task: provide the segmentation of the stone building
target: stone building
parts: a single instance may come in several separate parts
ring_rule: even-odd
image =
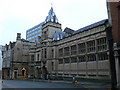
[[[33,43],[23,39],[21,39],[21,34],[19,33],[18,32],[17,37],[16,43],[13,49],[13,54],[14,52],[13,57],[13,61],[11,63],[11,70],[12,74],[11,72],[11,78],[14,79],[18,79],[27,78],[29,74],[29,49],[35,47],[35,43]]]
[[[5,46],[5,50],[3,52],[3,60],[2,71],[3,79],[24,79],[28,77],[29,67],[28,65],[29,61],[29,49],[33,47],[35,47],[35,43],[30,42],[24,39],[21,39],[21,33],[17,33],[17,35],[16,42],[11,43],[10,41],[10,44]]]
[[[10,42],[7,46],[7,43],[4,47],[3,45],[2,56],[2,60],[3,58],[2,65],[2,78],[5,79],[10,79],[10,75],[11,71],[10,73],[11,62],[13,59],[13,55],[12,50],[15,45],[15,42]]]
[[[51,77],[62,78],[75,76],[79,78],[89,78],[106,79],[110,79],[110,72],[108,47],[106,33],[106,29],[108,22],[108,20],[106,19],[95,23],[75,31],[69,28],[67,28],[63,31],[62,32],[61,25],[59,22],[53,10],[53,8],[51,8],[49,12],[47,18],[46,16],[45,24],[43,24],[42,29],[42,35],[39,39],[39,40],[38,44],[36,48],[31,48],[29,54],[30,61],[29,65],[31,68],[30,73],[30,77],[33,78],[43,78],[45,79]]]
[[[106,19],[95,23],[77,30],[73,30],[69,28],[65,28],[62,32],[61,26],[52,7],[51,8],[47,17],[46,16],[45,22],[42,26],[42,34],[43,35],[39,36],[39,39],[37,43],[33,43],[23,39],[21,39],[21,35],[22,34],[18,33],[16,42],[14,47],[12,50],[13,55],[12,58],[13,58],[10,65],[10,77],[13,79],[19,79],[36,78],[40,79],[40,78],[44,79],[53,78],[59,79],[59,78],[63,79],[64,78],[71,78],[74,76],[77,78],[87,78],[106,79],[110,79],[111,77],[110,73],[109,54],[108,43],[106,33],[106,29],[108,25],[108,20]]]

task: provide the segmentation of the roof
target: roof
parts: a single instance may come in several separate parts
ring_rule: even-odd
[[[14,47],[16,42],[11,43],[10,41],[10,47],[13,48]]]
[[[65,32],[60,31],[56,31],[53,36],[53,40],[56,41],[64,38],[65,36]]]
[[[64,29],[64,33],[65,32],[69,34],[73,34],[74,30],[71,29],[67,27]]]
[[[51,9],[49,11],[48,15],[45,20],[45,23],[50,22],[58,23],[58,18],[56,16],[55,11],[54,13],[52,6]]]
[[[81,32],[95,27],[105,24],[106,21],[108,21],[108,19],[103,19],[105,20],[102,20],[98,22],[92,24],[82,28],[72,33],[75,34],[80,33]]]

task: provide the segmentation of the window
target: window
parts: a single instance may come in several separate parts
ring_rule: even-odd
[[[87,42],[87,50],[88,54],[90,52],[95,52],[95,40]]]
[[[52,62],[52,70],[54,70],[54,62]]]
[[[39,62],[39,54],[37,54],[37,58]]]
[[[66,63],[70,63],[70,62],[69,58],[65,58],[64,61]]]
[[[42,59],[43,57],[43,50],[42,48],[41,57]]]
[[[47,31],[45,31],[44,34],[44,39],[48,39]]]
[[[96,61],[96,55],[95,54],[92,54],[87,56],[88,58],[88,62],[91,61]]]
[[[46,59],[47,57],[47,51],[45,47],[44,51],[45,49],[44,56]]]
[[[80,43],[82,44],[78,44],[78,53],[81,54],[86,52],[85,45],[85,43]]]
[[[80,56],[79,58],[79,62],[86,62],[86,60],[85,56]]]
[[[52,58],[54,58],[54,50],[52,48]]]
[[[59,64],[63,64],[63,59],[59,59]]]
[[[77,49],[76,45],[72,45],[74,46],[71,46],[71,55],[76,55],[77,53],[76,49],[77,51]]]
[[[34,61],[34,55],[31,55],[31,61]]]
[[[69,47],[65,47],[64,50],[64,56],[69,56]]]
[[[77,57],[72,57],[71,59],[71,63],[77,63]]]
[[[107,49],[107,45],[106,38],[101,38],[97,40],[97,47],[98,51],[105,50]]]
[[[59,57],[62,57],[63,55],[63,48],[59,49]]]
[[[107,53],[102,53],[98,54],[98,60],[108,60],[108,57]]]

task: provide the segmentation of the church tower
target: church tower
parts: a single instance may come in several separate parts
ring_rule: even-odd
[[[51,9],[49,11],[48,15],[45,20],[45,24],[43,24],[42,29],[42,40],[45,41],[51,41],[53,38],[54,33],[57,31],[63,31],[61,29],[61,25],[58,21],[58,20],[54,12],[52,6]]]

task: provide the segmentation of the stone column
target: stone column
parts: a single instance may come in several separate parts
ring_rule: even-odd
[[[114,43],[114,53],[115,59],[116,69],[116,73],[117,83],[117,87],[120,88],[120,42],[118,43]]]

